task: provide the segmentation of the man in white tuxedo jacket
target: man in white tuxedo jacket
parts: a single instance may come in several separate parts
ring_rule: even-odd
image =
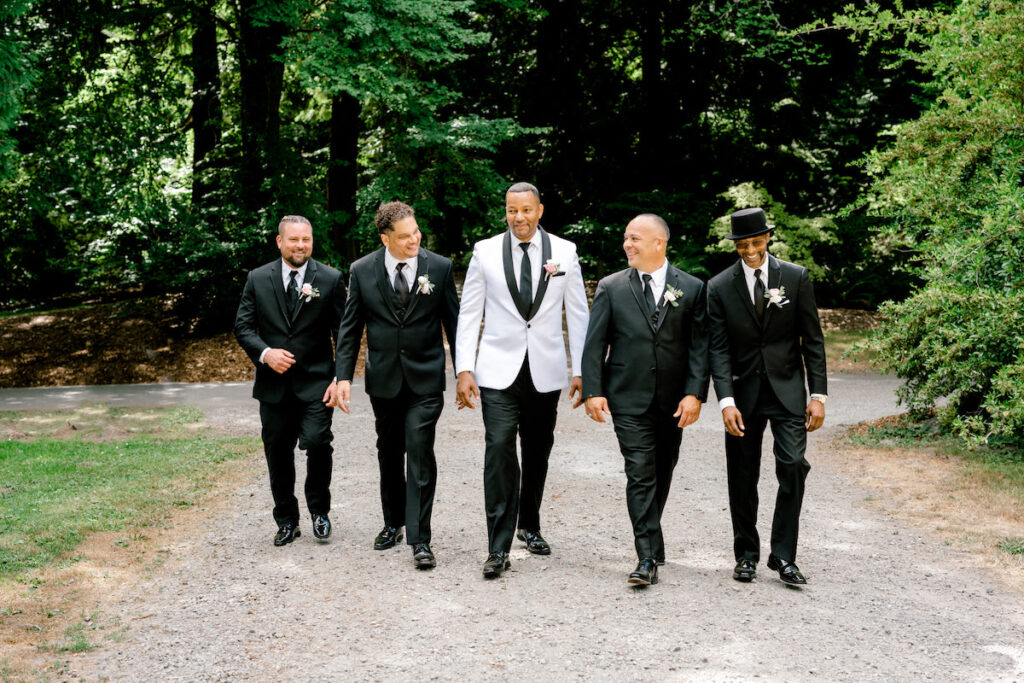
[[[484,478],[489,554],[482,571],[485,577],[494,578],[510,567],[509,553],[514,535],[526,543],[528,551],[548,555],[551,548],[541,535],[539,515],[560,394],[569,383],[562,320],[563,308],[567,320],[572,376],[569,398],[578,397],[573,407],[581,405],[581,358],[588,322],[587,300],[575,244],[545,232],[539,225],[543,210],[537,188],[529,183],[514,183],[505,194],[508,231],[476,243],[463,288],[456,338],[457,407],[474,408],[474,399],[480,399],[486,433]],[[517,433],[521,444],[522,469],[516,454]]]

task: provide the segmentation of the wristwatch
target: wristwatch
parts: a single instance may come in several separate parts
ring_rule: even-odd
[[[813,394],[809,395],[811,400],[816,400],[820,402],[824,405],[826,402],[828,397],[824,394]]]

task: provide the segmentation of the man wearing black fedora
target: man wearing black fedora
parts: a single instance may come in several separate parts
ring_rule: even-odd
[[[806,476],[810,468],[805,456],[807,433],[823,425],[827,395],[824,341],[808,270],[767,254],[772,228],[761,208],[749,208],[731,214],[731,233],[725,237],[734,241],[740,260],[709,280],[708,297],[709,346],[711,371],[726,431],[727,475],[736,564],[732,578],[747,583],[755,577],[761,550],[757,531],[758,485],[763,432],[768,425],[772,429],[778,486],[767,565],[786,584],[800,586],[807,581],[795,564],[800,516]]]

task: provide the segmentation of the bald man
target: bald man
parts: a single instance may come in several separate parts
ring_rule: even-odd
[[[629,267],[598,282],[583,352],[582,383],[588,417],[601,423],[610,414],[625,463],[627,505],[633,527],[638,563],[627,582],[640,586],[658,583],[658,565],[665,563],[665,546],[661,528],[661,519],[678,457],[683,429],[697,420],[708,390],[709,378],[705,324],[705,285],[698,279],[670,265],[665,257],[670,228],[660,216],[642,213],[626,226],[623,246]]]

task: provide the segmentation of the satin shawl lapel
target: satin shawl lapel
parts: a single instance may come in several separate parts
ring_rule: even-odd
[[[309,284],[311,287],[315,286],[315,281],[317,273],[317,269],[316,262],[311,259],[309,259],[304,280],[303,285]],[[306,297],[299,296],[297,304],[292,314],[292,317],[290,323],[294,323],[303,307],[306,301]]]
[[[652,332],[656,332],[657,329],[651,320],[650,314],[647,312],[645,298],[643,292],[643,288],[640,282],[640,277],[636,268],[631,268],[629,275],[629,282],[630,288],[636,302],[642,318],[646,321]]]
[[[408,319],[412,314],[415,307],[421,296],[420,288],[417,282],[414,281],[410,299],[405,316]],[[417,281],[420,276],[428,276],[429,281],[428,263],[426,256],[422,249],[418,252],[417,265]]]
[[[750,293],[747,288],[743,268],[739,261],[734,265],[733,274],[733,285],[736,291],[738,297],[748,312],[755,327],[761,328],[758,319],[757,314],[752,302]]]
[[[508,288],[513,301],[518,311],[523,319],[527,321],[530,311],[522,303],[518,287],[514,280],[514,273],[512,261],[512,245],[511,232],[509,229],[505,234],[502,245],[502,258],[505,275]]]
[[[768,254],[767,259],[768,263],[767,274],[767,281],[766,290],[773,288],[772,282],[775,282],[774,287],[777,288],[781,286],[781,267],[777,259]],[[766,307],[764,318],[764,327],[769,323],[774,309],[778,307],[768,303]]]
[[[385,305],[397,322],[402,322],[394,305],[392,294],[394,293],[393,286],[389,281],[387,270],[385,266],[384,251],[385,248],[381,248],[376,252],[373,265],[375,273],[380,296]]]
[[[528,315],[525,319],[528,321],[534,317],[539,309],[547,289],[550,276],[547,276],[542,264],[547,263],[551,258],[551,250],[550,237],[542,228],[538,227],[541,237],[542,258],[541,262],[542,266],[540,270],[541,276],[532,305],[529,310]]]
[[[672,304],[666,301],[663,292],[660,304],[659,313],[655,327],[655,332],[659,331],[669,313],[674,307]],[[666,274],[666,280],[665,293],[670,285],[676,289],[682,291],[682,283],[678,273],[670,264]],[[684,297],[687,292],[684,291]]]
[[[283,285],[282,274],[282,262],[279,260],[271,266],[269,276],[271,288],[275,295],[275,298],[278,304],[281,317],[290,329],[291,321],[287,313],[287,307]]]

